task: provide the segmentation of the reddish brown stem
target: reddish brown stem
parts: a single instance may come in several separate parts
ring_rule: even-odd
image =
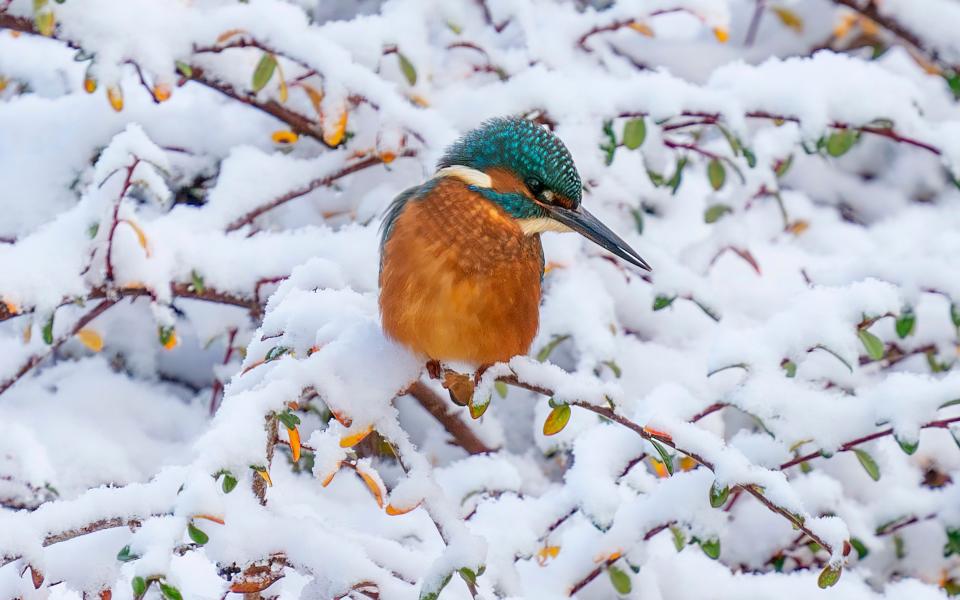
[[[455,414],[448,412],[449,403],[423,383],[418,381],[409,388],[408,393],[443,426],[453,439],[455,443],[471,454],[488,453],[494,451],[477,437],[475,433]]]

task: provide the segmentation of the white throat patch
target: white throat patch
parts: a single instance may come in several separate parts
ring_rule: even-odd
[[[483,188],[492,188],[492,180],[490,176],[483,172],[469,167],[457,165],[453,165],[438,170],[433,178],[449,177],[453,177],[461,180],[468,184]]]
[[[567,226],[553,219],[542,217],[536,218],[518,219],[517,222],[524,234],[528,236],[539,233],[551,231],[554,232],[571,232],[573,230]]]

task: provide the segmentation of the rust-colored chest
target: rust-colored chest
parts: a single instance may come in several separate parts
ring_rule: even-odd
[[[394,222],[382,249],[380,284],[380,306],[384,329],[389,336],[432,359],[444,361],[458,360],[479,365],[507,360],[516,355],[526,353],[537,331],[543,261],[542,247],[538,235],[526,236],[501,207],[468,189],[465,183],[453,178],[443,178],[424,197],[408,200]]]

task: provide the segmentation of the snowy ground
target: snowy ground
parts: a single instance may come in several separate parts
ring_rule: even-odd
[[[442,598],[845,599],[931,599],[960,594],[960,277],[960,74],[960,6],[952,0],[814,0],[756,3],[752,0],[474,1],[0,0],[0,598],[240,598]],[[382,336],[377,315],[378,230],[381,212],[396,194],[429,176],[445,145],[489,116],[528,115],[551,127],[569,145],[585,184],[584,203],[654,265],[651,275],[627,268],[577,236],[548,234],[540,331],[530,354],[488,371],[474,399],[491,405],[477,421],[424,377],[417,359]]]

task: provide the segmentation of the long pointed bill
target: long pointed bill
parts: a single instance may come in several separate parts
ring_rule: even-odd
[[[623,240],[594,216],[581,206],[575,209],[568,209],[555,205],[548,205],[542,204],[548,211],[551,217],[574,230],[613,254],[625,260],[630,263],[648,271],[652,270],[648,263],[633,249]]]

